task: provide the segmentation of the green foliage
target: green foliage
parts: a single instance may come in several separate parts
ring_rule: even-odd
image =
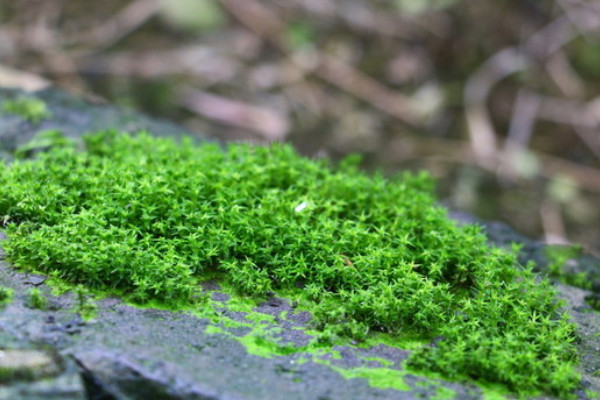
[[[589,399],[600,398],[600,393],[596,392],[592,390],[585,390],[585,392],[587,396]]]
[[[42,309],[40,310],[46,309],[47,305],[47,300],[42,291],[36,288],[33,288],[28,291],[27,296],[26,303],[27,307],[37,309]]]
[[[39,99],[26,97],[19,97],[12,100],[8,100],[3,102],[2,110],[7,113],[17,115],[30,122],[37,124],[42,120],[50,117],[51,115],[47,108],[45,103]]]
[[[14,292],[11,288],[1,287],[0,288],[0,307],[2,307],[6,305],[12,300]]]
[[[582,271],[577,273],[569,272],[566,267],[567,262],[580,256],[583,250],[582,246],[576,245],[550,245],[545,247],[545,254],[548,261],[548,268],[550,275],[567,284],[586,289],[591,289],[592,282],[589,278],[587,273]]]
[[[97,305],[93,301],[89,292],[86,288],[81,285],[77,285],[74,290],[77,297],[75,308],[75,312],[81,316],[83,320],[87,321],[95,317],[97,313]]]
[[[34,161],[18,161],[9,166],[0,165],[0,216],[9,221],[6,251],[14,266],[39,271],[88,288],[113,292],[140,303],[152,300],[172,305],[195,304],[204,299],[199,282],[215,275],[244,295],[263,296],[276,291],[302,291],[313,314],[315,326],[324,330],[324,342],[343,336],[361,340],[376,332],[419,335],[437,342],[414,351],[408,361],[412,369],[437,372],[455,380],[472,379],[500,383],[523,395],[540,390],[566,398],[578,385],[575,327],[561,311],[548,281],[539,281],[530,269],[518,266],[515,252],[490,247],[478,226],[457,226],[435,202],[429,176],[405,174],[388,179],[359,172],[353,159],[333,169],[326,162],[301,158],[287,145],[275,144],[269,148],[230,145],[227,152],[212,144],[194,148],[188,140],[180,145],[170,140],[105,132],[85,137],[86,153],[66,147],[54,148]]]
[[[38,151],[46,150],[52,147],[69,146],[74,146],[74,141],[65,137],[60,130],[53,129],[45,130],[39,132],[28,142],[18,148],[15,152],[15,158],[24,158],[32,154],[33,152]]]

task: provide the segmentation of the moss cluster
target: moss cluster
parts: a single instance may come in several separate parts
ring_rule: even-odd
[[[203,296],[198,282],[215,276],[245,294],[259,296],[281,291],[302,291],[313,313],[316,326],[336,335],[362,340],[375,330],[393,335],[410,333],[436,340],[412,353],[409,364],[412,368],[436,372],[457,380],[468,378],[500,383],[519,393],[546,392],[565,397],[580,384],[576,370],[575,327],[563,313],[547,280],[538,281],[530,268],[519,267],[514,252],[491,247],[477,226],[457,226],[435,202],[431,180],[425,175],[403,175],[389,179],[361,174],[351,158],[333,169],[325,162],[301,158],[287,145],[274,145],[269,148],[232,145],[225,151],[215,145],[192,146],[190,142],[178,144],[171,140],[106,132],[85,137],[85,152],[68,147],[54,148],[35,160],[0,166],[0,215],[7,224],[9,240],[5,245],[9,258],[16,267],[38,270],[66,281],[116,293],[141,303],[153,299],[173,306],[200,303]]]
[[[1,308],[10,303],[12,300],[14,293],[14,292],[11,288],[1,287],[0,285],[0,308]]]
[[[49,112],[45,103],[41,100],[35,98],[25,97],[19,97],[15,99],[4,101],[2,105],[2,110],[7,113],[17,115],[30,122],[37,124],[42,120],[50,117],[51,113]]]
[[[549,275],[566,284],[584,289],[591,290],[593,283],[593,279],[586,271],[575,272],[569,271],[567,265],[569,260],[573,260],[581,256],[583,249],[580,245],[549,245],[545,247],[545,255],[548,261],[547,267]]]
[[[77,285],[74,290],[73,290],[76,296],[76,303],[74,309],[75,312],[80,315],[83,320],[86,321],[94,318],[97,314],[97,307],[87,289],[81,285]]]
[[[47,308],[47,299],[44,294],[40,289],[36,288],[30,288],[27,294],[26,301],[27,307],[35,309],[39,309],[42,310]]]

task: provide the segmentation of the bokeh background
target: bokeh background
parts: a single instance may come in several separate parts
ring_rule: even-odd
[[[338,159],[351,152],[364,155],[364,169],[390,173],[408,169],[426,169],[438,179],[438,192],[444,204],[489,220],[501,220],[527,236],[553,243],[582,243],[588,251],[600,255],[600,1],[584,0],[109,0],[97,1],[39,0],[0,1],[0,85],[36,90],[52,84],[95,101],[105,101],[177,121],[193,131],[221,140],[241,140],[257,142],[290,141],[306,156]]]

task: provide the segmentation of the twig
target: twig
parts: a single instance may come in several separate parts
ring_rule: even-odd
[[[575,100],[537,95],[540,102],[538,114],[539,118],[558,123],[571,125],[575,127],[579,127],[591,129],[596,128],[600,126],[600,109],[594,105],[599,104],[598,100],[587,103]]]
[[[255,0],[246,0],[242,2],[234,0],[219,0],[229,12],[252,32],[266,40],[273,45],[296,67],[305,75],[313,74],[327,82],[371,104],[376,108],[408,124],[414,125],[420,123],[423,117],[413,103],[411,99],[400,93],[393,91],[344,62],[331,56],[321,54],[317,57],[318,63],[312,68],[297,62],[284,38],[283,32],[285,25],[276,14]]]
[[[362,73],[349,65],[339,60],[327,55],[321,55],[320,60],[320,65],[315,71],[316,75],[330,83],[368,102],[380,110],[400,120],[412,125],[416,125],[420,123],[423,117],[418,111],[411,99],[403,95],[388,89],[375,80]]]
[[[583,82],[577,75],[571,66],[567,57],[564,51],[559,51],[550,57],[546,65],[546,69],[549,75],[558,87],[566,96],[578,98],[583,96],[585,92],[585,87]]]
[[[548,244],[560,244],[562,245],[570,243],[566,236],[566,232],[561,210],[558,204],[550,200],[546,200],[540,207],[540,218],[544,233],[545,242]]]
[[[182,105],[191,111],[207,118],[249,130],[259,134],[264,138],[270,141],[282,141],[288,133],[289,129],[289,124],[287,119],[283,114],[267,108],[247,104],[198,90],[183,92],[180,100]]]
[[[581,139],[587,146],[594,155],[600,160],[600,136],[598,132],[598,128],[592,129],[587,129],[589,128],[574,126],[575,130],[578,135]]]
[[[204,86],[230,81],[239,71],[242,67],[233,57],[225,54],[220,54],[209,47],[196,46],[179,47],[172,50],[133,52],[116,52],[107,56],[97,56],[89,57],[80,62],[79,70],[86,74],[134,77],[140,77],[145,79],[173,75],[183,76],[187,74],[199,79]],[[168,64],[164,60],[169,60]]]
[[[404,161],[411,159],[427,159],[469,165],[477,164],[477,156],[469,142],[427,138],[428,139],[411,140],[409,147],[411,148],[410,157],[404,157]],[[600,170],[536,151],[536,156],[540,166],[538,175],[548,179],[552,179],[559,174],[567,177],[587,191],[600,194]],[[495,166],[510,161],[503,158],[503,152],[499,152],[494,155],[491,165],[478,165],[483,169],[495,174],[497,170]]]
[[[496,134],[486,106],[486,101],[494,85],[506,77],[514,73],[528,68],[538,60],[542,60],[553,54],[582,32],[588,32],[600,28],[600,13],[597,9],[591,10],[587,3],[572,9],[568,15],[560,17],[531,36],[522,46],[505,48],[497,53],[489,59],[483,65],[467,82],[464,93],[466,117],[473,150],[476,155],[478,163],[485,165],[490,163],[493,155],[496,151]]]
[[[504,161],[499,167],[498,172],[500,176],[511,178],[512,181],[517,177],[515,159],[526,151],[533,132],[535,122],[539,107],[539,100],[536,94],[523,89],[518,93],[513,109],[512,117],[508,134],[505,144],[502,157]]]
[[[132,33],[143,25],[158,12],[163,3],[163,0],[136,0],[131,2],[115,15],[107,19],[105,23],[92,29],[85,39],[89,42],[88,46],[92,47],[94,52],[111,47],[124,38]]]
[[[28,72],[16,70],[0,64],[0,86],[18,88],[27,91],[35,91],[44,89],[51,85],[50,82],[37,75]]]

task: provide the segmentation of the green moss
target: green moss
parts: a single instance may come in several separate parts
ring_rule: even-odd
[[[169,307],[199,307],[208,303],[199,283],[215,276],[234,290],[238,307],[248,309],[256,301],[276,291],[298,301],[299,308],[311,311],[316,331],[315,345],[330,346],[340,340],[368,341],[379,332],[391,337],[418,338],[407,364],[412,370],[436,372],[449,379],[499,383],[523,395],[541,390],[566,398],[580,383],[576,370],[575,327],[561,308],[548,281],[538,281],[530,267],[519,267],[515,252],[491,247],[478,226],[457,226],[435,202],[431,179],[425,174],[406,174],[388,179],[359,172],[353,158],[333,168],[327,162],[300,158],[289,146],[276,144],[268,148],[232,145],[225,151],[215,145],[192,146],[190,140],[182,144],[141,134],[134,136],[106,132],[85,137],[85,152],[68,147],[53,148],[35,160],[0,166],[0,214],[6,222],[9,239],[5,244],[9,259],[18,268],[43,272],[56,279],[123,296],[127,300],[142,304],[154,301]],[[286,343],[271,351],[289,352]],[[417,345],[437,338],[434,345]],[[269,332],[263,331],[256,335],[264,338]]]
[[[506,400],[511,397],[504,387],[497,385],[488,385],[481,388],[483,400]]]
[[[417,349],[424,346],[428,342],[411,335],[391,335],[383,333],[371,334],[365,342],[355,343],[348,338],[337,338],[329,331],[317,331],[301,327],[294,328],[314,337],[307,345],[299,346],[288,343],[281,343],[281,339],[274,337],[273,334],[278,332],[277,321],[273,316],[254,311],[258,302],[247,298],[232,297],[225,306],[228,310],[246,313],[245,322],[231,319],[222,313],[212,314],[211,309],[223,307],[221,303],[211,301],[204,305],[200,315],[210,314],[215,316],[205,330],[206,334],[219,334],[228,336],[243,345],[249,354],[267,358],[282,356],[294,356],[288,362],[293,365],[300,365],[309,361],[329,367],[347,379],[358,378],[366,379],[370,386],[379,388],[406,391],[412,389],[403,379],[408,374],[419,376],[424,380],[416,381],[416,386],[433,387],[436,395],[445,396],[455,392],[442,386],[444,376],[438,373],[414,370],[404,365],[399,369],[392,360],[378,357],[365,357],[360,354],[360,350],[383,345],[399,349]],[[343,346],[347,349],[354,349],[357,357],[365,360],[378,362],[382,367],[344,367],[341,354],[335,346]],[[500,385],[491,385],[466,378],[468,382],[480,387],[485,399],[505,399],[504,394],[508,393],[507,389]],[[249,327],[248,333],[240,335],[232,328]],[[232,287],[225,285],[218,290],[226,293],[233,293]],[[288,312],[283,312],[277,317],[284,319]],[[300,307],[295,311],[307,311]],[[296,301],[303,296],[295,296]],[[342,361],[341,365],[335,361]],[[324,335],[328,340],[323,340]]]
[[[73,290],[76,295],[76,304],[74,310],[77,314],[79,314],[84,321],[92,320],[97,314],[97,305],[93,301],[92,296],[83,286],[79,285]]]
[[[586,272],[576,272],[578,273],[569,272],[566,267],[568,261],[581,256],[583,249],[580,245],[550,245],[545,247],[545,254],[548,261],[548,268],[550,275],[567,284],[585,289],[591,289],[592,281]]]
[[[43,293],[40,289],[34,288],[30,288],[27,294],[26,303],[27,307],[35,309],[42,309],[40,310],[46,309],[47,305],[47,300]]]
[[[14,293],[13,289],[4,287],[0,287],[0,308],[3,307],[11,302],[13,297]]]
[[[585,390],[585,392],[587,396],[589,399],[593,399],[600,398],[600,393],[596,392],[592,390]]]
[[[407,372],[385,368],[370,368],[362,367],[345,369],[337,367],[332,367],[347,379],[356,378],[364,378],[368,380],[370,385],[373,387],[384,389],[393,389],[401,391],[406,391],[410,390],[410,386],[405,383],[403,379]]]
[[[456,398],[456,392],[453,390],[448,388],[442,387],[438,387],[435,396],[431,399],[434,400],[450,400]]]
[[[26,120],[35,124],[39,123],[43,119],[49,118],[51,114],[48,110],[45,102],[35,98],[25,97],[17,97],[19,98],[4,101],[2,105],[2,110],[7,113],[16,115]]]
[[[74,146],[74,141],[64,137],[61,131],[53,129],[49,130],[44,130],[36,133],[34,137],[30,141],[16,149],[15,154],[15,158],[24,158],[32,154],[36,151],[46,150],[55,147]]]
[[[371,357],[363,356],[359,356],[360,358],[365,360],[368,361],[373,361],[378,363],[383,366],[388,367],[392,366],[394,363],[391,361],[383,358],[377,357]]]
[[[416,350],[424,346],[429,344],[430,341],[428,335],[418,335],[414,333],[405,333],[401,332],[393,335],[377,332],[373,332],[365,341],[360,343],[359,346],[366,348],[373,347],[379,344],[383,344],[392,347],[407,350]]]

